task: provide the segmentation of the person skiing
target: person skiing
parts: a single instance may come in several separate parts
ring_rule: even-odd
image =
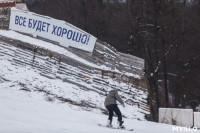
[[[106,108],[109,113],[109,115],[107,123],[107,127],[112,127],[112,124],[113,112],[118,116],[118,120],[119,128],[124,128],[124,126],[122,124],[125,122],[123,121],[122,120],[122,115],[120,109],[118,108],[117,104],[116,100],[117,101],[122,104],[123,107],[125,107],[125,105],[123,101],[118,94],[118,90],[115,86],[109,93],[106,97],[104,104]]]

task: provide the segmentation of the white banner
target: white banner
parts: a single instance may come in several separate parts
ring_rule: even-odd
[[[54,19],[50,17],[37,14],[16,9],[17,8],[13,8],[11,9],[10,22],[9,29],[25,33],[31,34],[35,37],[38,36],[54,41],[59,42],[59,44],[65,47],[69,47],[70,46],[76,48],[81,49],[85,51],[91,52],[93,51],[96,40],[96,38],[95,37],[80,29],[64,21]]]

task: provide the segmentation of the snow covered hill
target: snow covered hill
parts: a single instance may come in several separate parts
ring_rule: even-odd
[[[147,102],[148,88],[145,76],[143,71],[144,67],[144,60],[136,57],[118,52],[111,46],[98,40],[92,53],[87,52],[69,47],[70,48],[65,48],[52,41],[40,37],[34,38],[31,35],[23,34],[9,30],[0,30],[0,91],[2,92],[0,96],[1,101],[0,105],[5,106],[0,115],[2,125],[4,124],[3,128],[0,128],[0,132],[10,132],[14,131],[23,132],[37,131],[37,130],[30,130],[35,128],[39,131],[48,132],[54,131],[61,124],[56,124],[54,128],[46,128],[49,126],[40,126],[44,124],[49,124],[45,122],[55,122],[54,118],[58,120],[58,123],[62,123],[58,117],[61,116],[70,126],[74,127],[76,122],[80,128],[89,125],[92,117],[100,116],[105,118],[107,113],[104,106],[105,95],[114,87],[119,89],[119,93],[126,104],[126,109],[121,108],[124,118],[139,120],[145,120],[145,116],[150,113],[149,106]],[[3,21],[1,29],[6,29],[9,16],[9,8],[5,8],[0,10]],[[66,110],[66,117],[63,117],[63,109]],[[68,127],[59,130],[68,132]],[[59,110],[50,115],[51,111],[57,109]],[[80,130],[69,129],[75,132],[80,132]],[[47,116],[54,117],[48,120]],[[50,105],[54,109],[49,109]],[[81,121],[76,117],[79,116]],[[87,115],[90,118],[87,120]],[[41,117],[34,117],[38,115]],[[100,119],[102,120],[106,121],[106,119]],[[97,127],[91,127],[95,129]]]
[[[61,73],[55,73],[56,76],[61,78],[51,78],[45,75],[44,71],[50,67],[54,68],[56,66],[51,58],[39,55],[35,57],[37,59],[35,64],[30,65],[30,52],[4,42],[0,42],[0,103],[1,107],[0,114],[0,133],[59,133],[94,133],[92,132],[101,133],[114,133],[131,132],[120,130],[110,129],[98,126],[98,123],[104,124],[107,120],[107,116],[102,113],[105,113],[103,102],[105,97],[104,93],[107,91],[101,91],[102,86],[99,82],[95,82],[96,79],[101,79],[103,83],[106,81],[113,85],[121,86],[120,93],[123,97],[125,99],[129,98],[127,87],[129,87],[124,83],[113,82],[110,77],[105,77],[105,81],[97,74],[92,74],[93,78],[86,82],[82,81],[75,72],[84,72],[76,67],[70,66],[62,62],[60,65],[68,69],[62,70],[69,74],[64,73],[69,82],[63,82]],[[127,104],[125,109],[119,106],[124,116],[125,124],[127,128],[134,128],[136,133],[158,133],[162,130],[164,133],[168,133],[172,132],[172,126],[144,121],[139,121],[137,119],[144,120],[144,113],[148,113],[141,109],[136,105],[131,105]],[[144,91],[131,87],[131,91],[134,92],[135,96],[134,100],[141,100],[147,95]],[[107,89],[111,89],[111,86],[103,86]],[[114,117],[114,125],[116,126],[117,121]],[[98,85],[98,89],[93,89]],[[0,31],[4,33],[9,31]],[[30,37],[24,36],[25,39]],[[21,61],[26,61],[26,63],[20,62]],[[18,35],[18,33],[14,33],[13,34]],[[39,39],[34,41],[40,41]],[[41,66],[43,69],[39,69]],[[76,82],[80,84],[75,84]],[[49,65],[48,67],[44,66]]]
[[[53,132],[57,131],[66,132],[72,131],[73,132],[78,132],[82,131],[81,127],[86,128],[90,123],[95,127],[91,127],[90,131],[95,130],[99,130],[99,127],[96,127],[98,122],[104,123],[106,120],[106,116],[102,113],[106,113],[103,102],[104,102],[106,92],[114,86],[120,88],[120,93],[127,104],[126,109],[121,109],[125,118],[128,118],[144,120],[144,115],[149,113],[138,107],[138,103],[134,105],[128,100],[132,99],[136,101],[144,101],[148,94],[144,91],[137,89],[122,82],[121,83],[114,81],[108,76],[101,77],[101,75],[82,69],[79,67],[60,62],[54,58],[40,54],[31,52],[30,50],[16,46],[12,41],[8,43],[1,37],[8,37],[7,40],[10,36],[21,38],[22,41],[36,44],[40,47],[50,49],[58,52],[61,54],[66,54],[70,57],[98,68],[98,65],[93,64],[58,46],[39,40],[11,31],[7,31],[1,30],[0,53],[0,98],[0,104],[3,108],[0,112],[0,125],[0,132],[11,132],[15,131],[22,132]],[[83,74],[92,77],[87,79],[83,78]],[[134,99],[131,94],[136,94]],[[106,70],[107,66],[104,66],[104,70]],[[100,129],[101,130],[111,130],[109,129]],[[72,128],[77,126],[81,128]],[[86,130],[82,132],[89,132]]]
[[[0,112],[0,133],[95,133],[127,133],[131,131],[118,130],[101,127],[98,126],[98,123],[105,124],[108,116],[101,114],[98,110],[88,111],[84,111],[82,107],[77,106],[65,103],[55,99],[46,101],[46,99],[49,99],[46,94],[35,91],[20,91],[20,86],[16,81],[12,83],[12,82],[1,79],[0,82],[1,85],[0,90],[0,103],[1,107]],[[135,119],[124,119],[127,128],[134,128],[134,133],[160,133],[162,130],[162,133],[172,133],[172,125],[167,125],[144,121],[139,121]],[[123,113],[130,108],[121,109]],[[114,118],[114,124],[115,126],[118,119]],[[31,73],[33,78],[38,75]],[[68,84],[68,88],[74,87]],[[21,73],[21,70],[18,70],[18,73]],[[9,62],[4,62],[5,64],[8,63]],[[58,81],[57,84],[61,84]],[[8,69],[7,67],[3,70]],[[26,70],[30,73],[31,71]],[[19,76],[18,74],[14,76]],[[24,80],[22,75],[21,79],[22,78]]]
[[[20,48],[16,46],[11,43],[7,43],[2,41],[0,44],[0,69],[1,73],[0,77],[2,80],[10,83],[10,86],[14,86],[21,90],[29,92],[39,92],[45,95],[47,100],[51,101],[58,100],[69,103],[73,105],[81,106],[85,110],[97,110],[103,113],[106,113],[104,106],[104,101],[107,91],[111,90],[114,86],[118,88],[124,100],[127,104],[127,110],[125,110],[124,115],[126,117],[139,119],[144,121],[144,116],[150,112],[144,110],[147,96],[147,92],[134,88],[131,84],[127,84],[123,82],[117,82],[112,80],[109,76],[104,76],[102,79],[102,76],[93,72],[93,71],[84,69],[77,65],[74,66],[63,62],[59,62],[57,59],[37,53],[34,53],[24,48]],[[2,30],[0,34],[5,37],[8,36],[17,37],[24,41],[31,43],[37,44],[37,47],[43,47],[59,52],[60,54],[64,54],[77,60],[80,62],[83,62],[95,67],[103,67],[104,70],[109,69],[105,66],[98,66],[79,57],[65,49],[55,45],[39,40],[11,31],[4,31]]]

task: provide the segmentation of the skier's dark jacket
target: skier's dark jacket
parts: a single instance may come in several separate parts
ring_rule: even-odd
[[[105,100],[104,105],[107,106],[111,104],[116,104],[117,103],[116,100],[120,103],[123,104],[125,103],[123,101],[118,94],[118,90],[116,89],[112,90],[111,90],[107,96]]]

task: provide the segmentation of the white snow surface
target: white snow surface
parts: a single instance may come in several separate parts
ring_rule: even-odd
[[[2,82],[0,89],[0,103],[1,107],[0,112],[0,133],[127,133],[131,131],[120,130],[116,129],[111,129],[103,127],[98,126],[98,122],[102,124],[106,123],[107,117],[106,115],[103,115],[97,112],[93,112],[85,111],[80,107],[75,106],[64,103],[60,103],[59,101],[49,102],[45,100],[45,96],[41,93],[35,92],[31,92],[33,93],[23,91],[19,91],[19,87],[15,86],[9,82]],[[172,133],[172,126],[170,125],[160,124],[151,122],[143,121],[139,121],[135,119],[124,119],[125,123],[124,125],[128,128],[134,128],[134,133],[160,133],[162,130],[162,133]],[[113,119],[113,125],[116,126],[116,118]]]

